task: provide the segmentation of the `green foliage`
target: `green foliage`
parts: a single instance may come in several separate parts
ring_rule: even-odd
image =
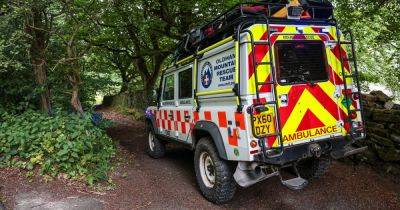
[[[24,40],[26,38],[23,30],[23,26],[21,20],[21,15],[17,13],[11,13],[0,17],[0,95],[0,104],[6,107],[13,107],[19,109],[24,109],[28,108],[37,96],[37,93],[40,89],[40,87],[35,86],[33,76],[30,69],[29,59],[27,59],[28,53],[28,46]]]
[[[13,110],[18,109],[22,112],[27,109],[39,109],[39,94],[44,91],[44,87],[36,85],[35,76],[31,62],[30,42],[34,38],[25,31],[25,16],[33,6],[40,7],[47,16],[47,22],[52,26],[48,38],[48,45],[45,52],[45,67],[47,74],[46,86],[50,88],[50,99],[53,106],[65,110],[71,110],[70,102],[72,93],[70,77],[72,71],[80,76],[79,87],[79,100],[87,111],[95,104],[96,95],[115,94],[119,89],[119,72],[109,66],[107,55],[88,44],[85,40],[98,33],[94,18],[100,10],[101,2],[83,1],[70,1],[29,0],[25,1],[8,1],[0,4],[0,104]],[[74,58],[69,58],[66,46],[67,42],[74,36],[73,42]],[[48,29],[37,29],[46,31]]]
[[[193,1],[171,0],[172,1],[158,0],[141,1],[133,0],[123,0],[119,1],[105,1],[104,6],[99,15],[102,31],[96,36],[92,36],[92,43],[109,54],[108,56],[113,67],[121,73],[122,83],[121,92],[129,92],[144,91],[145,95],[149,96],[159,77],[162,69],[169,65],[171,60],[171,55],[177,47],[177,43],[181,40],[182,36],[193,28],[199,26],[206,21],[212,20],[217,15],[239,1],[231,0],[215,1],[209,0]]]
[[[383,84],[400,96],[400,18],[397,17],[400,12],[400,2],[395,0],[376,0],[366,1],[344,0],[334,0],[336,8],[335,12],[341,26],[344,30],[352,29],[355,35],[358,59],[361,71],[362,70],[366,76],[367,82],[371,81]]]
[[[110,168],[110,159],[115,155],[115,149],[112,140],[106,134],[104,130],[106,123],[97,128],[92,122],[89,114],[83,116],[58,112],[55,116],[49,116],[33,111],[27,111],[20,115],[11,114],[4,112],[0,114],[0,166],[16,167],[28,170],[31,174],[36,168],[39,169],[41,175],[56,177],[60,174],[67,178],[76,179],[84,179],[90,184],[96,181],[107,179],[107,173]]]

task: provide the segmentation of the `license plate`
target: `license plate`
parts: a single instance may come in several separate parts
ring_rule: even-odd
[[[274,113],[273,108],[268,108],[268,110],[258,114],[252,116],[253,128],[253,133],[255,136],[256,137],[264,137],[275,133],[275,126]]]

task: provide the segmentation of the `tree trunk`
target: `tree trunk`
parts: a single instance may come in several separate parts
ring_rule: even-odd
[[[83,112],[83,108],[80,101],[79,96],[79,87],[80,79],[78,75],[73,74],[73,75],[70,76],[70,81],[72,88],[72,93],[71,100],[70,102],[72,106],[76,112],[82,114]]]
[[[48,113],[46,114],[51,114],[52,112],[51,104],[50,99],[50,91],[46,83],[47,79],[47,74],[45,68],[45,62],[43,59],[40,64],[36,64],[36,62],[32,62],[33,67],[35,76],[36,84],[41,87],[43,87],[42,91],[40,94],[40,106],[42,111]]]
[[[131,81],[130,77],[129,77],[127,69],[125,69],[125,67],[120,66],[119,68],[120,72],[121,80],[122,78],[122,83],[120,91],[120,93],[123,93],[127,91],[129,86],[130,81]]]
[[[147,100],[146,103],[148,104],[152,102],[153,98],[153,96],[152,91],[154,90],[157,77],[158,77],[158,75],[156,76],[150,77],[145,80],[144,81],[144,95],[145,95]]]
[[[78,63],[77,62],[77,54],[74,47],[76,33],[71,37],[70,42],[66,43],[66,48],[68,59],[67,65],[68,64],[70,69],[69,72],[69,78],[72,89],[71,101],[70,102],[75,112],[82,114],[83,114],[83,108],[79,98],[79,86],[81,82],[80,73],[80,67]]]
[[[52,112],[50,97],[50,91],[46,83],[47,82],[46,61],[45,53],[46,51],[49,35],[49,31],[48,26],[44,23],[46,22],[45,17],[42,12],[45,8],[39,8],[38,6],[34,5],[31,9],[30,13],[25,14],[25,32],[31,36],[30,41],[30,57],[31,63],[33,70],[36,84],[42,88],[42,92],[40,94],[40,106],[43,111],[49,114],[53,113]]]

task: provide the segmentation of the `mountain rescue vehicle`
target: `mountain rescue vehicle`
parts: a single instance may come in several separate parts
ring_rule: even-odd
[[[359,153],[367,148],[355,148],[353,143],[364,139],[366,135],[362,111],[360,87],[353,38],[350,32],[340,31],[334,18],[332,4],[325,0],[300,0],[289,1],[282,0],[239,4],[209,23],[187,34],[175,54],[176,60],[172,66],[164,71],[159,90],[157,106],[149,107],[146,112],[146,129],[148,136],[148,154],[155,159],[165,156],[165,144],[169,142],[179,142],[194,150],[194,164],[198,185],[204,197],[210,201],[218,204],[227,202],[233,198],[237,186],[248,187],[271,177],[279,177],[283,185],[293,190],[303,189],[307,184],[309,179],[320,177],[328,168],[330,161]]]

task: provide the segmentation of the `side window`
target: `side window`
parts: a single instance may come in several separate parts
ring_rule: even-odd
[[[179,82],[179,99],[184,99],[191,98],[193,94],[192,85],[192,69],[188,69],[184,71],[183,71],[178,74]]]
[[[170,75],[165,78],[164,87],[163,96],[163,100],[174,100],[174,74]]]

